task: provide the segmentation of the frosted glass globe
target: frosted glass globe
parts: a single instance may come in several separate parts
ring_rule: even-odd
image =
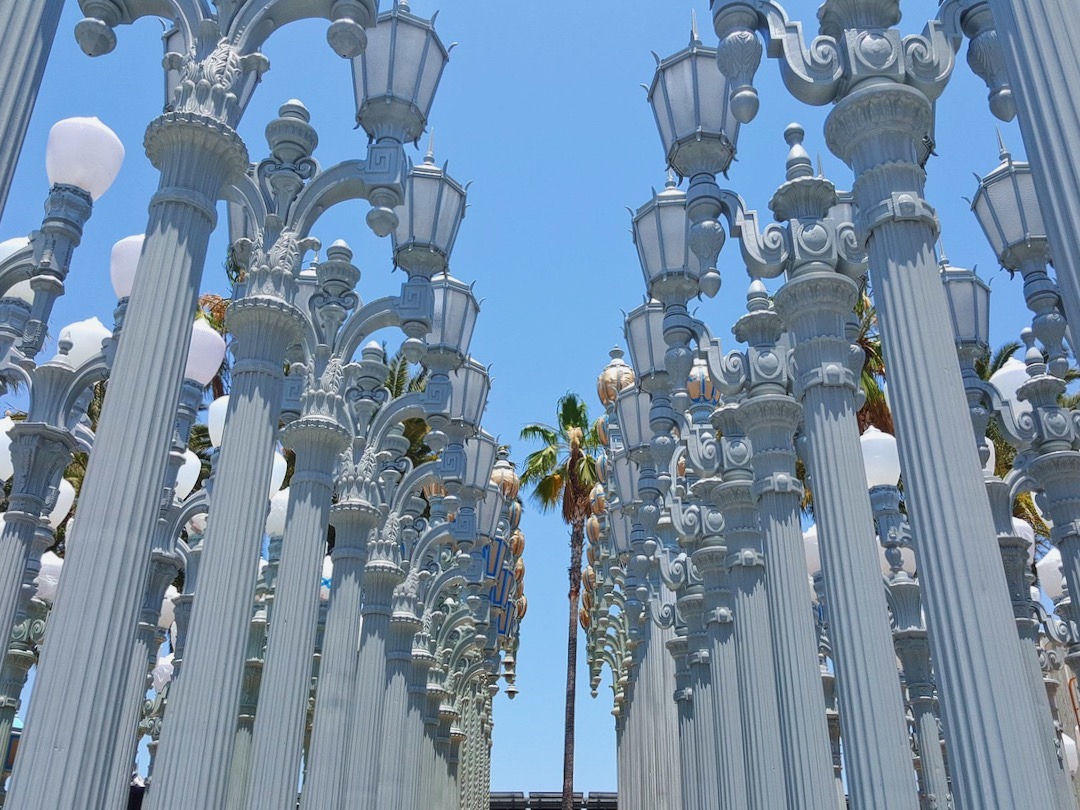
[[[145,234],[138,234],[121,239],[112,246],[110,261],[110,278],[117,300],[129,297],[132,291],[139,261],[145,240]]]
[[[175,599],[180,595],[175,587],[171,585],[165,591],[162,603],[157,626],[163,630],[169,630],[175,621]]]
[[[818,529],[816,524],[810,526],[803,534],[804,546],[804,550],[808,572],[812,578],[821,573],[822,568],[820,556],[820,551],[818,539]]]
[[[184,450],[184,462],[177,472],[175,490],[176,497],[181,501],[187,498],[194,489],[201,471],[201,462],[198,456],[190,450]]]
[[[228,408],[229,396],[225,395],[214,400],[209,406],[207,412],[207,423],[210,443],[213,447],[219,448],[222,442]]]
[[[54,601],[63,565],[64,560],[50,550],[42,554],[39,573],[35,580],[35,584],[37,589],[36,596],[50,605]]]
[[[1043,590],[1052,601],[1056,602],[1062,598],[1064,591],[1062,561],[1060,551],[1056,548],[1052,548],[1036,565],[1039,580]]]
[[[1014,358],[1010,358],[1000,369],[991,376],[989,382],[996,387],[1003,399],[1012,403],[1013,412],[1017,415],[1031,412],[1032,408],[1030,402],[1017,400],[1017,390],[1028,381],[1029,377],[1026,364]]]
[[[58,488],[58,494],[56,504],[47,517],[47,522],[54,531],[59,528],[70,512],[75,500],[76,494],[74,487],[70,482],[65,479],[61,479]]]
[[[70,324],[60,331],[59,342],[70,341],[71,346],[66,355],[66,361],[72,368],[77,369],[101,351],[103,342],[112,335],[111,331],[104,326],[98,318],[94,317]]]
[[[897,486],[901,472],[896,438],[871,426],[859,437],[865,466],[867,487],[871,489],[878,486]]]
[[[118,174],[124,159],[125,151],[123,145],[114,132],[95,117],[75,117],[58,121],[50,130],[46,147],[46,170],[50,184],[60,184],[74,186],[86,191],[95,201],[109,189]]]
[[[211,327],[205,319],[199,318],[193,322],[189,346],[189,353],[184,375],[186,379],[194,381],[204,387],[210,383],[221,367],[226,349],[225,341],[219,333]]]
[[[289,488],[277,492],[270,500],[270,507],[265,526],[266,534],[273,538],[281,538],[284,534],[289,496]]]

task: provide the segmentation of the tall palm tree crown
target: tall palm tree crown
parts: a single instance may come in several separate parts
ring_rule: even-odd
[[[526,425],[520,433],[522,439],[541,442],[542,447],[526,456],[520,484],[532,488],[532,496],[543,512],[561,508],[563,520],[570,527],[569,610],[567,661],[567,690],[564,735],[563,788],[562,810],[573,810],[574,719],[575,714],[578,611],[585,521],[590,513],[590,494],[598,479],[595,455],[601,445],[596,429],[590,422],[586,405],[577,394],[567,393],[558,402],[556,427],[538,423]]]

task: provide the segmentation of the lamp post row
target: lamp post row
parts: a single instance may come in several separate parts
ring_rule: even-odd
[[[213,500],[223,505],[196,535],[202,600],[183,599],[183,675],[172,684],[150,801],[161,806],[220,806],[228,793],[253,806],[292,806],[307,713],[306,690],[318,602],[309,597],[330,511],[339,457],[350,445],[363,464],[352,473],[377,521],[364,520],[351,544],[366,554],[383,531],[381,514],[390,430],[397,420],[422,417],[433,427],[428,442],[443,458],[425,474],[443,478],[458,513],[422,547],[438,558],[440,542],[458,546],[457,567],[429,596],[434,606],[464,586],[474,590],[501,579],[516,557],[504,555],[493,572],[481,565],[496,528],[478,536],[476,499],[482,496],[495,459],[493,439],[473,439],[487,393],[487,371],[466,356],[477,307],[469,288],[444,273],[464,209],[464,190],[430,161],[406,171],[401,144],[421,134],[447,53],[427,20],[413,16],[403,2],[382,16],[368,52],[363,26],[375,23],[373,3],[301,3],[284,17],[314,15],[333,20],[327,37],[339,54],[357,58],[358,86],[365,88],[359,116],[372,138],[368,161],[350,161],[321,172],[310,156],[317,139],[299,102],[288,102],[268,131],[272,155],[245,178],[246,153],[233,129],[267,61],[257,52],[268,26],[246,27],[266,11],[260,3],[245,3],[204,19],[205,11],[191,8],[167,37],[168,110],[147,135],[148,154],[164,173],[140,260],[173,268],[161,313],[139,301],[156,292],[137,280],[117,319],[129,340],[168,369],[183,358],[167,341],[191,308],[217,198],[222,193],[240,207],[250,232],[234,245],[246,264],[247,279],[228,316],[236,342],[227,440],[214,458]],[[159,385],[127,463],[103,448],[123,420],[124,394],[110,394],[95,436],[95,470],[123,463],[131,481],[124,540],[102,556],[73,550],[93,541],[71,531],[66,580],[70,608],[61,599],[52,613],[53,636],[98,633],[78,614],[88,575],[110,577],[97,619],[111,618],[114,662],[95,667],[104,724],[80,740],[67,735],[59,747],[77,762],[78,782],[34,784],[56,765],[53,734],[62,673],[50,687],[47,644],[9,804],[75,801],[73,791],[104,805],[117,802],[132,760],[126,742],[139,719],[123,696],[142,696],[151,635],[141,631],[131,667],[115,666],[131,643],[113,610],[139,606],[149,632],[171,569],[136,553],[135,543],[171,546],[180,524],[208,503],[174,506],[171,481],[184,453],[176,448],[168,474],[153,456],[157,430],[172,429],[168,373]],[[267,638],[260,692],[283,711],[257,714],[250,730],[250,774],[232,767],[245,658],[251,659],[255,558],[263,530],[269,462],[282,406],[290,409],[284,438],[297,456]],[[314,279],[303,280],[300,261],[313,244],[306,236],[327,198],[367,197],[374,205],[367,222],[379,235],[395,234],[395,262],[409,274],[401,296],[362,306],[352,289],[359,277],[345,244],[331,246]],[[6,281],[32,275],[35,292],[20,356],[32,377],[43,376],[31,361],[52,305],[94,194],[58,184],[42,236]],[[388,403],[371,350],[359,364],[350,361],[367,334],[392,324],[402,327],[409,361],[425,360],[431,372],[426,392]],[[57,393],[36,382],[31,399],[45,411],[42,422],[62,435],[72,419],[70,399],[108,371],[111,391],[128,392],[146,372],[131,350],[114,359],[114,340],[95,379],[80,367]],[[77,28],[80,43],[92,55],[112,50],[114,26],[153,12],[151,8],[98,3]],[[500,655],[516,635],[518,591],[503,582],[479,677],[497,678]],[[357,649],[344,630],[360,613],[360,588],[348,584],[323,648],[347,676]],[[23,454],[15,454],[19,475],[45,489],[25,523],[36,532],[39,513],[52,501],[69,452],[51,454],[55,475],[26,475]],[[492,596],[476,596],[467,619],[477,628],[490,625]],[[416,522],[416,489],[424,479],[406,476],[407,527]],[[420,32],[414,48],[387,48],[396,30]],[[183,449],[195,410],[185,404],[174,446]],[[92,469],[81,497],[80,528],[95,498]],[[400,97],[394,72],[415,74],[413,97]],[[434,211],[419,208],[423,183],[436,189]],[[97,730],[116,730],[117,750],[97,744]],[[384,427],[351,438],[378,410]],[[285,375],[286,350],[298,343],[303,351]],[[161,528],[139,534],[134,525],[144,518]],[[193,765],[203,775],[195,792],[188,790]],[[23,557],[12,569],[35,564],[25,541]],[[343,566],[341,581],[358,579],[356,567]],[[447,695],[463,695],[467,682],[454,682]],[[42,283],[55,263],[59,285]],[[167,482],[160,514],[157,479]],[[387,733],[402,728],[399,719],[389,716]],[[373,693],[361,701],[370,708],[381,701]],[[111,528],[86,528],[86,537]]]

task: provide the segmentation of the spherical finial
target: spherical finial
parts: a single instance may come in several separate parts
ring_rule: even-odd
[[[805,137],[805,129],[799,124],[793,122],[787,126],[784,132],[784,139],[789,146],[801,145]]]

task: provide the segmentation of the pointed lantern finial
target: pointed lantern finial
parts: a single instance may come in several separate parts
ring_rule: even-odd
[[[805,129],[797,123],[792,123],[785,129],[784,138],[790,148],[787,159],[786,166],[787,170],[786,177],[788,181],[803,177],[813,177],[813,167],[808,153],[802,144],[805,137]]]

